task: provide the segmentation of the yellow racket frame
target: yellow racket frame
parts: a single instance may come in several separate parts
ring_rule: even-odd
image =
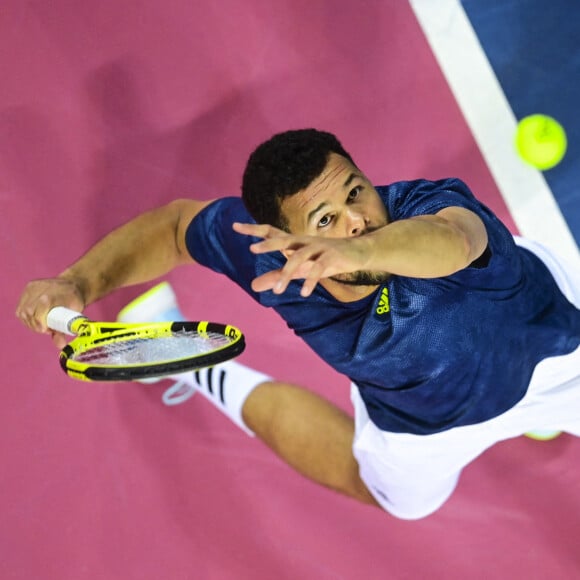
[[[245,347],[245,339],[242,331],[234,326],[206,321],[183,321],[129,324],[114,322],[94,322],[79,314],[67,324],[68,331],[77,336],[63,348],[60,354],[60,366],[70,377],[84,381],[129,381],[174,375],[179,373],[215,365],[235,357],[242,353]],[[229,342],[208,352],[193,354],[189,357],[151,363],[139,363],[119,365],[78,362],[74,357],[97,346],[113,343],[119,343],[141,338],[166,337],[185,331],[198,334],[202,337],[217,334],[226,337]]]

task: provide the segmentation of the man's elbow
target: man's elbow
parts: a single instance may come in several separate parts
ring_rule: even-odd
[[[468,232],[464,232],[465,246],[466,266],[470,265],[481,257],[485,251],[488,245],[488,239],[487,232],[482,222],[480,227],[476,227]]]
[[[463,208],[458,208],[452,207],[441,211],[437,215],[445,220],[452,231],[459,251],[461,264],[460,269],[466,267],[475,261],[483,254],[487,247],[488,243],[487,231],[483,222],[479,216],[472,212]]]
[[[212,202],[212,200],[204,201],[185,199],[179,199],[169,203],[166,207],[169,213],[173,231],[173,237],[176,250],[176,254],[178,265],[189,263],[193,261],[192,257],[187,246],[186,239],[187,230],[193,219],[208,205]]]

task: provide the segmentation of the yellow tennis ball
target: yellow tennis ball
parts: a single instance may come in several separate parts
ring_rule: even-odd
[[[540,441],[548,441],[554,439],[560,435],[561,435],[561,431],[536,430],[538,431],[534,431],[525,433],[525,436],[532,439]]]
[[[567,147],[567,139],[565,131],[561,124],[551,117],[540,114],[534,114],[524,118],[518,123],[515,142],[517,151],[524,161],[541,170],[547,170],[557,165],[565,155]]]

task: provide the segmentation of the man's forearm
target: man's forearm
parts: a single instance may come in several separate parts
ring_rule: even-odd
[[[430,278],[446,276],[465,268],[481,254],[487,245],[487,237],[483,224],[475,223],[474,227],[464,227],[438,216],[422,216],[394,222],[361,238],[361,242],[368,244],[368,262],[363,268],[375,271],[383,271],[402,276],[422,278]]]
[[[250,250],[257,254],[279,251],[285,254],[287,260],[283,267],[263,273],[252,281],[252,288],[257,292],[271,290],[275,293],[283,293],[292,279],[304,279],[301,295],[309,296],[318,282],[331,280],[334,276],[360,271],[372,271],[419,278],[432,278],[446,276],[464,268],[483,253],[487,245],[487,234],[482,220],[471,211],[456,207],[449,207],[433,216],[422,216],[394,222],[376,230],[356,237],[341,238],[291,234],[269,225],[233,223],[233,227],[238,233],[262,238],[261,242],[251,244]]]
[[[186,229],[195,215],[209,203],[189,200],[178,200],[160,208],[143,214],[113,231],[96,244],[82,257],[57,277],[31,281],[25,287],[15,313],[25,325],[37,332],[49,332],[46,321],[48,312],[55,306],[64,306],[80,311],[89,304],[118,288],[151,280],[163,275],[176,266],[192,260],[186,247],[185,238]],[[61,348],[66,342],[65,337],[56,332],[55,341]]]
[[[178,201],[145,213],[114,230],[97,243],[81,258],[58,276],[73,282],[77,287],[87,305],[106,295],[115,289],[147,281],[161,276],[180,264],[191,260],[178,239],[183,208]]]

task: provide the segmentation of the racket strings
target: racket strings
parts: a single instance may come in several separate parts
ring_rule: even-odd
[[[80,363],[95,365],[112,365],[119,366],[137,364],[156,364],[199,356],[225,347],[233,341],[222,334],[209,332],[202,334],[195,332],[181,331],[168,335],[137,336],[121,341],[115,341],[92,345],[87,349],[75,353],[71,358]]]

